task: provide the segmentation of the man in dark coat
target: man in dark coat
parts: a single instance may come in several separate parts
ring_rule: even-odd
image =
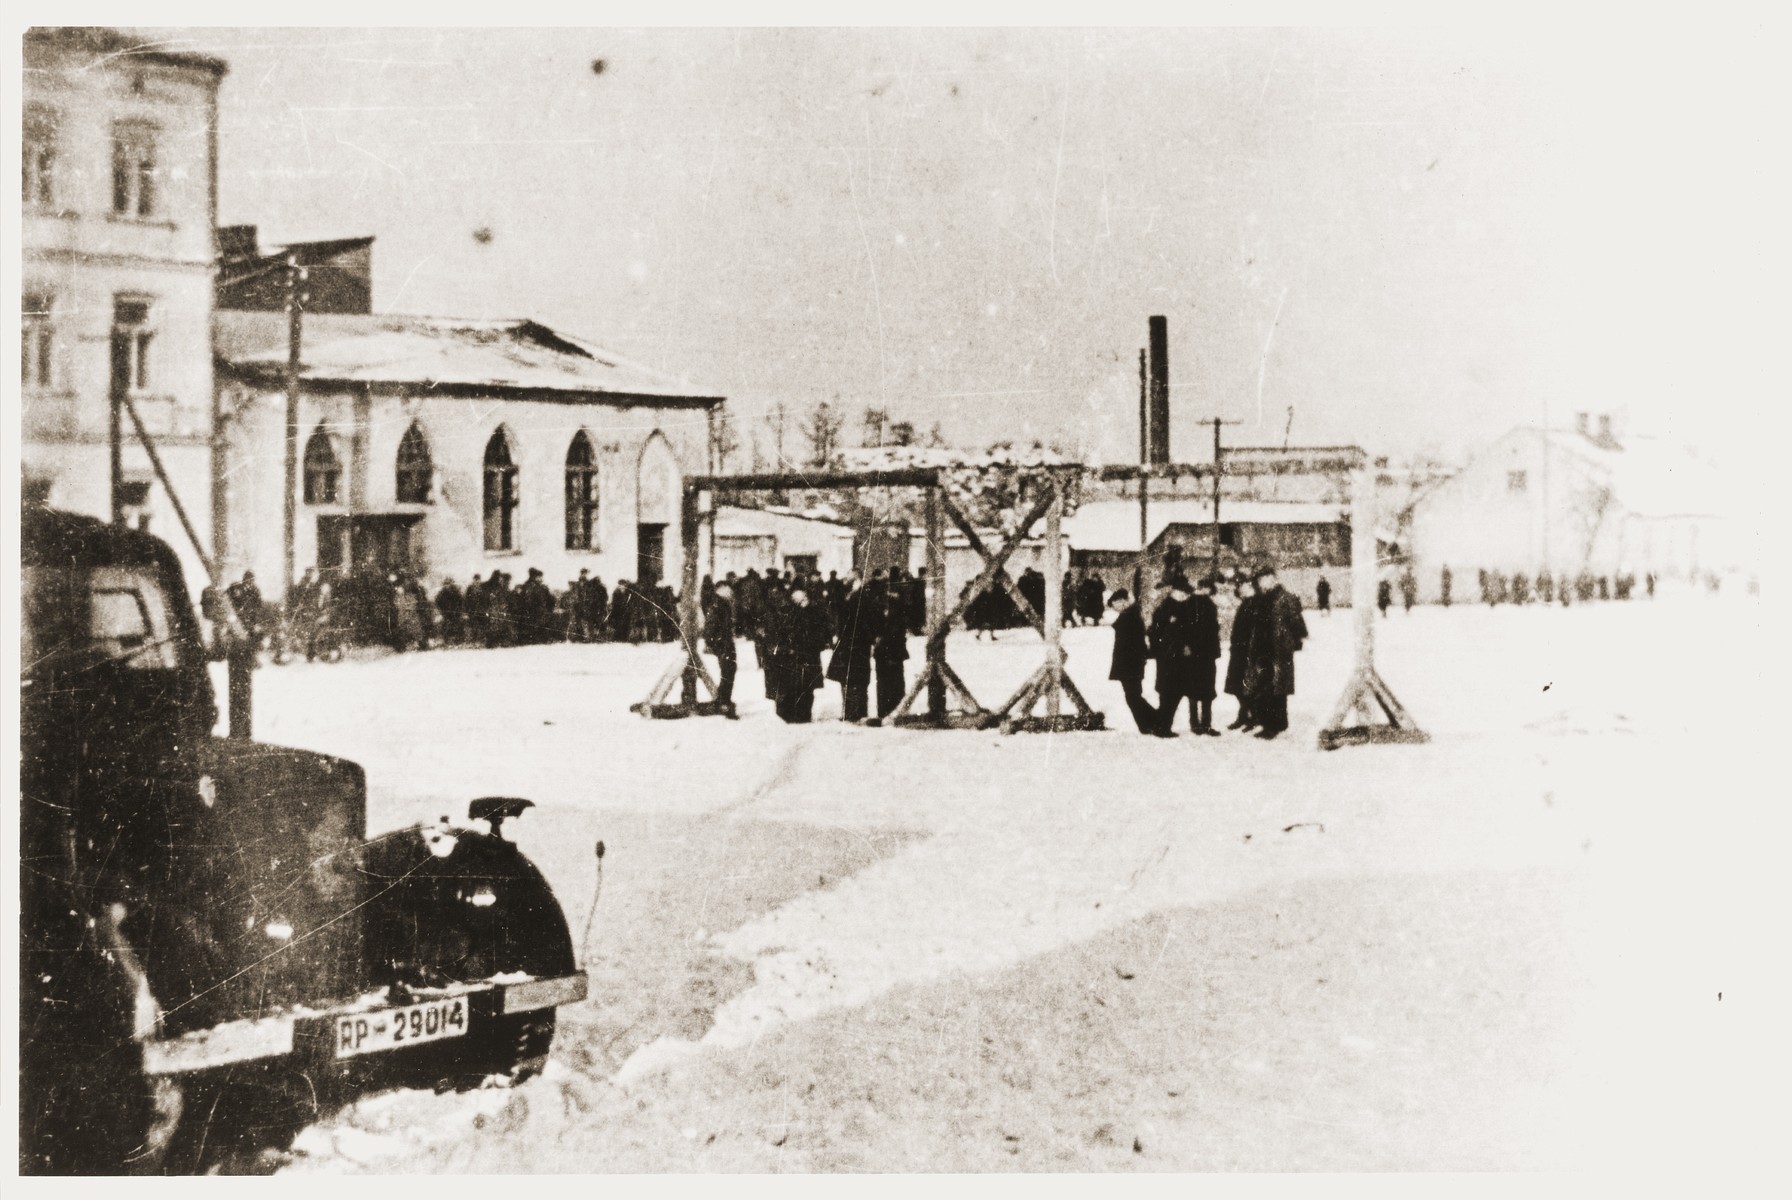
[[[1288,729],[1287,697],[1295,692],[1294,654],[1301,649],[1308,632],[1298,599],[1281,587],[1273,568],[1266,568],[1258,574],[1259,604],[1252,633],[1247,685],[1252,697],[1252,708],[1263,726],[1256,736],[1268,740]]]
[[[1383,578],[1378,582],[1376,604],[1382,617],[1386,617],[1392,602],[1392,585],[1390,580]]]
[[[1331,599],[1332,589],[1330,583],[1325,577],[1321,576],[1317,582],[1315,591],[1318,611],[1329,616],[1331,609]]]
[[[554,601],[551,592],[545,584],[542,571],[537,568],[530,568],[524,583],[517,588],[514,600],[517,611],[517,643],[522,644],[536,644],[550,640]]]
[[[826,677],[842,686],[842,718],[848,722],[862,722],[868,715],[868,696],[871,679],[872,646],[877,632],[875,608],[867,603],[867,594],[856,574],[834,610],[837,633]]]
[[[1120,683],[1129,709],[1139,732],[1143,734],[1156,734],[1160,724],[1158,709],[1142,696],[1142,687],[1146,662],[1150,656],[1143,617],[1128,591],[1120,588],[1109,598],[1109,606],[1116,613],[1113,625],[1113,645],[1109,678]]]
[[[1251,697],[1246,685],[1253,633],[1260,599],[1254,581],[1240,577],[1235,586],[1236,606],[1233,617],[1228,650],[1228,664],[1223,690],[1238,700],[1238,714],[1228,729],[1251,730],[1260,723],[1252,712]]]
[[[879,592],[876,603],[878,616],[875,624],[876,638],[873,654],[876,670],[876,705],[879,718],[887,718],[898,707],[906,691],[905,663],[909,656],[907,645],[907,603],[899,578],[894,578]]]
[[[1077,608],[1080,620],[1089,625],[1099,625],[1103,606],[1103,588],[1101,578],[1092,574],[1085,577],[1080,586],[1077,598]]]
[[[1192,693],[1193,717],[1196,732],[1209,736],[1221,736],[1212,722],[1212,703],[1214,699],[1217,662],[1221,652],[1218,608],[1214,600],[1215,580],[1208,575],[1198,581],[1193,599],[1195,655],[1193,668],[1194,684]]]
[[[1190,726],[1193,733],[1218,735],[1211,728],[1211,703],[1214,692],[1214,665],[1220,651],[1217,612],[1210,595],[1195,596],[1187,578],[1178,573],[1169,580],[1171,596],[1157,607],[1151,626],[1151,647],[1157,663],[1156,685],[1159,696],[1159,736],[1173,736],[1173,719],[1182,698],[1190,702]]]
[[[718,661],[717,700],[728,707],[727,714],[733,718],[732,694],[738,663],[735,641],[735,618],[733,588],[729,581],[725,580],[715,588],[713,597],[704,613],[703,641],[710,652]]]
[[[1156,661],[1155,685],[1158,697],[1158,718],[1157,737],[1174,737],[1174,717],[1183,697],[1190,694],[1192,682],[1193,638],[1192,590],[1186,578],[1179,570],[1166,574],[1162,584],[1169,592],[1156,606],[1149,625],[1149,640],[1152,656]],[[1194,708],[1191,702],[1191,727]]]
[[[811,604],[807,588],[799,584],[791,589],[790,606],[785,610],[781,655],[784,661],[781,668],[782,679],[777,703],[779,716],[788,723],[807,723],[812,720],[814,698],[823,681],[821,657],[829,642],[826,617],[819,607]]]
[[[472,577],[463,595],[463,604],[467,625],[467,637],[470,643],[476,645],[489,645],[490,599],[487,585],[476,572]]]
[[[435,597],[435,605],[442,622],[442,637],[445,645],[457,645],[464,639],[464,599],[461,591],[451,578],[445,578]]]
[[[765,595],[765,607],[760,633],[760,656],[766,697],[777,703],[780,717],[783,713],[781,697],[785,689],[787,657],[785,647],[788,637],[788,611],[790,607],[788,595],[778,580],[770,576]]]

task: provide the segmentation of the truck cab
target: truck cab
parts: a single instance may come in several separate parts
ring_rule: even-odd
[[[213,735],[218,712],[202,640],[175,554],[154,536],[43,508],[26,510],[22,523],[21,754],[21,1173],[108,1173],[205,1167],[190,1113],[254,1109],[269,1097],[305,1096],[313,1108],[365,1086],[441,1086],[497,1076],[516,1081],[542,1068],[554,1033],[556,1007],[585,997],[564,915],[546,880],[500,830],[530,802],[500,797],[474,800],[466,825],[435,821],[369,836],[364,773],[358,765],[332,756]]]

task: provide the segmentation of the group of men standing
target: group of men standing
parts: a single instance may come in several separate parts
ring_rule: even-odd
[[[1123,588],[1113,593],[1108,604],[1116,612],[1110,678],[1120,683],[1139,732],[1159,737],[1174,737],[1174,717],[1185,698],[1189,703],[1191,733],[1220,737],[1212,716],[1221,646],[1221,624],[1212,577],[1203,577],[1193,585],[1179,570],[1164,578],[1148,627],[1137,601]],[[1308,634],[1299,599],[1282,587],[1274,569],[1265,566],[1248,581],[1237,582],[1224,690],[1238,699],[1238,715],[1227,728],[1255,732],[1260,739],[1273,739],[1288,728],[1287,699],[1295,690],[1294,658]],[[1143,696],[1146,663],[1156,660],[1156,705]]]
[[[867,585],[854,574],[831,604],[820,580],[769,575],[756,586],[754,624],[744,631],[752,638],[764,677],[766,696],[773,700],[778,716],[789,724],[811,722],[816,693],[828,679],[842,686],[842,718],[856,723],[870,716],[871,688],[875,679],[877,716],[888,716],[902,700],[912,604],[907,578],[878,570]],[[703,641],[719,663],[717,699],[729,707],[738,666],[735,639],[742,633],[736,607],[737,580],[725,579],[710,590],[703,602]],[[824,671],[821,656],[832,650]]]

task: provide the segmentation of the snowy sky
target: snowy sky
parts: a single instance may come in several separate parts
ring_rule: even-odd
[[[1658,426],[1672,414],[1575,351],[1587,319],[1574,272],[1596,269],[1586,245],[1586,135],[1599,106],[1557,53],[1453,33],[1262,30],[211,29],[155,33],[222,55],[233,65],[222,92],[221,221],[260,224],[264,241],[375,234],[375,305],[384,311],[537,318],[733,397],[744,428],[777,397],[798,412],[825,398],[856,413],[871,404],[965,444],[1039,435],[1098,459],[1136,456],[1137,354],[1153,312],[1170,318],[1176,456],[1202,458],[1210,435],[1192,422],[1215,413],[1247,423],[1226,433],[1236,443],[1360,443],[1378,452],[1461,455],[1519,422],[1568,421],[1574,409],[1630,409],[1638,424]]]

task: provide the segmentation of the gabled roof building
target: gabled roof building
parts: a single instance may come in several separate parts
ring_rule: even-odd
[[[681,564],[678,528],[682,477],[707,467],[710,420],[723,398],[530,320],[464,320],[413,316],[327,313],[307,315],[302,324],[297,566],[339,575],[408,571],[435,581],[503,570],[520,578],[537,566],[558,586],[584,568],[608,581],[675,582]],[[284,312],[218,312],[214,343],[228,471],[226,562],[231,573],[253,568],[270,597],[279,594],[282,577],[284,417],[288,327]]]

